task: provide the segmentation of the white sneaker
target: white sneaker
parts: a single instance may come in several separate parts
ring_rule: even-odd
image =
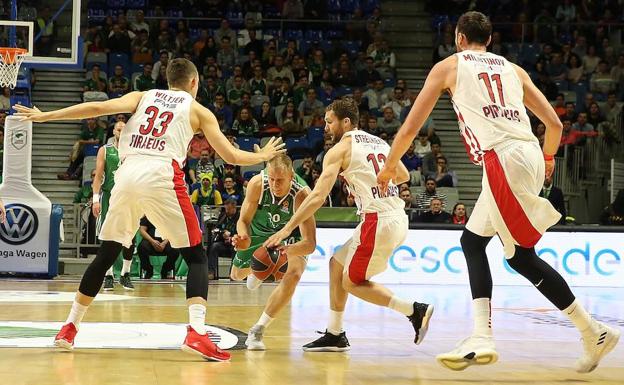
[[[441,365],[449,369],[458,371],[466,369],[469,365],[485,365],[495,363],[498,359],[498,354],[495,349],[494,337],[482,335],[473,335],[460,342],[455,349],[450,352],[438,355],[436,359]]]
[[[575,362],[575,370],[580,373],[587,373],[593,371],[598,365],[601,359],[615,347],[619,340],[621,332],[600,322],[593,320],[588,334],[582,337],[584,352],[582,356]]]
[[[246,285],[248,289],[253,291],[257,289],[262,285],[263,281],[259,279],[252,274],[249,274],[247,278]]]
[[[248,336],[245,342],[246,347],[247,345],[247,350],[262,351],[267,350],[263,341],[262,342],[263,337],[264,327],[262,326],[253,326],[249,331]]]

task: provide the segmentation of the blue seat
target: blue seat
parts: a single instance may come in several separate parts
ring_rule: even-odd
[[[323,32],[319,30],[307,30],[305,34],[305,38],[306,40],[319,41],[323,40]]]
[[[295,40],[300,41],[298,40],[303,40],[303,31],[301,30],[288,30],[284,33],[286,41],[287,40]]]
[[[12,106],[18,104],[19,104],[30,107],[31,106],[30,99],[28,95],[22,94],[12,94],[10,97],[10,105]],[[11,114],[15,112],[16,111],[11,108]]]
[[[343,96],[348,95],[353,93],[353,89],[351,87],[345,86],[343,87],[338,87],[336,90],[338,96]]]
[[[240,136],[236,138],[236,143],[240,146],[240,150],[247,151],[252,151],[254,150],[254,146],[255,144],[260,145],[260,139],[252,137],[242,136]]]
[[[318,148],[323,145],[324,139],[324,127],[318,126],[313,126],[308,129],[308,133],[307,138],[310,148],[314,150]]]
[[[97,153],[100,146],[99,144],[87,144],[89,145],[85,145],[83,149],[83,153],[85,157],[92,156],[97,156]]]
[[[248,171],[243,174],[243,178],[248,181],[254,176],[260,173],[260,171],[256,171],[258,170],[254,171]]]
[[[291,158],[296,159],[304,158],[303,157],[310,152],[310,148],[306,137],[296,137],[292,138],[286,138],[284,142],[285,142],[287,151]]]
[[[108,63],[109,61],[109,75],[112,75],[114,72],[114,68],[118,65],[122,66],[124,70],[124,76],[129,76],[130,74],[129,56],[124,53],[110,53]]]

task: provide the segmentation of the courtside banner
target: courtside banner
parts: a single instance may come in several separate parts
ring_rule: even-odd
[[[536,247],[538,254],[562,275],[571,286],[624,287],[624,268],[622,259],[624,255],[624,244],[621,233],[589,232],[547,232]],[[394,251],[389,259],[387,270],[372,280],[382,283],[431,284],[469,284],[465,260],[460,244],[461,229],[455,230],[417,230],[411,229],[408,233],[405,243]],[[332,253],[351,237],[354,229],[336,228],[318,228],[317,233],[317,247],[315,253],[310,256],[306,271],[302,277],[302,282],[328,282],[328,263]],[[490,267],[495,285],[531,285],[526,279],[518,274],[506,263],[500,241],[495,236],[490,243],[487,250]]]
[[[52,207],[50,200],[35,188],[31,182],[32,154],[32,122],[20,122],[16,117],[10,116],[6,118],[3,163],[3,182],[0,186],[0,197],[4,201],[7,217],[5,222],[0,224],[0,272],[25,273],[39,273],[48,274],[50,270],[50,222]]]

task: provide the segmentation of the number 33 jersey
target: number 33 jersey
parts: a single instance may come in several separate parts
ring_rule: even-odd
[[[457,60],[457,75],[455,93],[452,97],[453,106],[457,115],[461,135],[471,161],[476,164],[482,164],[484,152],[507,143],[511,140],[517,140],[538,143],[537,139],[532,132],[529,118],[524,105],[524,94],[523,85],[512,64],[503,57],[491,53],[467,50],[456,54]]]
[[[351,159],[348,168],[340,174],[347,183],[349,191],[354,197],[359,213],[378,213],[400,209],[404,209],[405,204],[399,196],[399,188],[391,182],[386,193],[382,192],[377,184],[377,175],[383,167],[390,151],[390,146],[382,139],[361,130],[347,131],[343,136],[351,136]]]
[[[127,123],[121,134],[119,142],[119,155],[122,162],[127,156],[140,155],[175,160],[181,167],[186,160],[188,147],[194,133],[190,123],[190,113],[193,97],[185,91],[161,90],[151,90],[145,92],[134,114]]]

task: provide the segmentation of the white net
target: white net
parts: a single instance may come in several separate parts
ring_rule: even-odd
[[[10,87],[11,89],[15,88],[18,76],[20,66],[25,58],[26,50],[6,48],[0,48],[0,87]]]

